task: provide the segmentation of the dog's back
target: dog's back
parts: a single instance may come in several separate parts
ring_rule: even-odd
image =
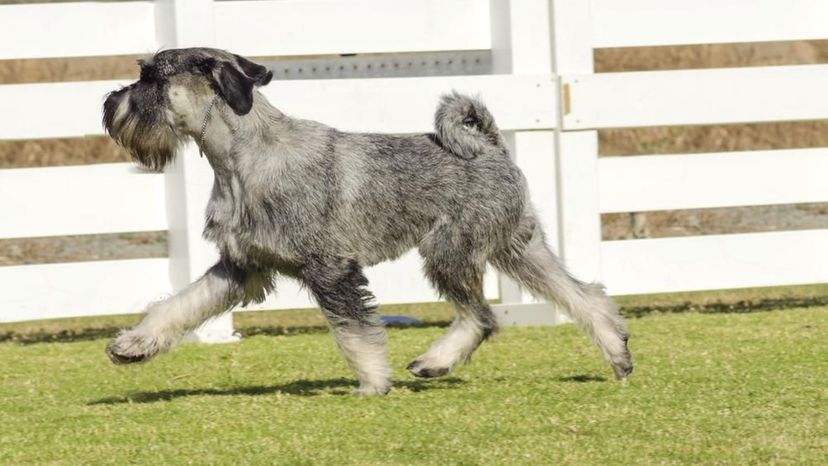
[[[327,205],[330,223],[326,234],[341,232],[342,238],[349,238],[347,248],[360,250],[360,261],[366,265],[397,257],[408,249],[420,245],[425,237],[441,224],[448,224],[481,242],[499,244],[508,240],[525,211],[526,189],[524,177],[511,159],[492,116],[480,101],[454,93],[443,97],[436,113],[435,133],[414,135],[364,134],[333,132],[328,146]]]

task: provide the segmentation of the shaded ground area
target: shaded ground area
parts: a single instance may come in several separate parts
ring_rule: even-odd
[[[615,298],[623,315],[631,320],[645,316],[683,313],[708,314],[735,313],[739,314],[795,308],[828,307],[828,285],[818,285],[762,288],[625,296]],[[0,342],[11,342],[26,345],[30,344],[84,341],[113,337],[121,329],[135,324],[140,318],[139,314],[45,320],[0,324]],[[318,309],[308,309],[244,312],[234,312],[234,327],[242,337],[263,336],[277,337],[304,334],[316,334],[329,332],[326,324]],[[444,302],[380,305],[379,312],[384,315],[412,317],[421,322],[421,327],[447,327],[454,316],[453,306]]]
[[[0,409],[6,422],[0,423],[0,464],[145,464],[229,463],[262,464],[629,464],[825,464],[828,459],[828,418],[823,414],[828,398],[824,381],[828,371],[828,307],[742,314],[676,314],[630,320],[636,371],[626,385],[615,382],[596,349],[571,325],[542,328],[508,328],[481,348],[471,363],[445,379],[425,381],[412,379],[402,368],[445,330],[438,327],[389,330],[395,388],[386,398],[360,398],[349,396],[355,385],[328,334],[306,334],[251,337],[230,345],[184,345],[148,364],[114,368],[103,353],[104,340],[24,345],[0,342]]]

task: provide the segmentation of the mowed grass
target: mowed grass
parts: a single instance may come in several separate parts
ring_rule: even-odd
[[[105,339],[68,342],[0,343],[0,464],[363,464],[767,464],[828,464],[828,307],[814,307],[744,314],[668,314],[629,320],[637,370],[626,384],[616,383],[594,347],[571,324],[549,328],[508,328],[480,349],[473,362],[443,380],[417,381],[402,368],[446,329],[437,327],[389,329],[391,358],[395,371],[395,389],[384,398],[360,398],[350,395],[355,385],[327,333],[315,331],[277,336],[256,335],[228,345],[184,345],[148,364],[131,367],[113,367],[104,356]]]

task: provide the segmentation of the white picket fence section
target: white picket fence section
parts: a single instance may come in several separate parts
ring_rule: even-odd
[[[170,47],[215,46],[251,57],[479,50],[491,50],[495,74],[480,76],[274,81],[263,90],[273,103],[287,113],[324,122],[344,130],[406,133],[430,131],[438,95],[453,89],[480,95],[493,111],[529,181],[530,191],[550,240],[579,278],[604,280],[613,295],[828,282],[828,230],[615,241],[601,241],[600,213],[828,201],[828,183],[819,182],[828,169],[828,149],[598,158],[597,128],[828,119],[828,65],[594,74],[592,48],[813,39],[828,39],[828,3],[821,0],[419,0],[282,0],[264,1],[161,0],[124,2],[0,5],[0,59],[145,54]],[[201,274],[217,258],[213,247],[201,239],[204,208],[213,179],[208,164],[189,147],[165,175],[143,174],[129,164],[0,170],[0,238],[169,230],[170,258],[0,267],[0,322],[141,311],[146,303],[175,291]],[[126,82],[87,82],[0,85],[0,140],[101,135],[101,105],[105,94]],[[434,301],[437,297],[420,274],[419,258],[414,253],[368,270],[374,293],[382,303]],[[549,305],[535,303],[506,279],[487,274],[486,296],[503,301],[497,310],[508,323],[553,323],[561,320]],[[279,283],[278,293],[255,310],[313,306],[306,293],[288,281]],[[232,315],[213,321],[198,333],[206,341],[221,341],[232,334]]]
[[[828,281],[828,230],[795,231],[600,242],[593,212],[601,213],[821,202],[828,200],[828,187],[816,178],[828,171],[828,152],[822,149],[762,151],[719,154],[667,155],[598,158],[595,129],[672,125],[717,124],[824,119],[828,117],[828,93],[824,92],[828,66],[815,65],[593,74],[590,54],[592,48],[728,43],[822,39],[828,37],[828,2],[817,0],[605,0],[554,2],[566,16],[553,15],[555,23],[581,34],[577,46],[556,31],[555,37],[566,42],[567,54],[584,54],[574,67],[557,66],[561,89],[561,141],[558,159],[581,176],[580,197],[563,203],[561,247],[566,260],[581,276],[601,278],[613,295],[818,283]],[[564,173],[559,181],[579,180]],[[567,140],[579,140],[569,148]]]

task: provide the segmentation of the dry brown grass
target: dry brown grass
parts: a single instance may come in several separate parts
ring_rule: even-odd
[[[641,154],[697,153],[819,147],[828,146],[828,120],[814,121],[727,125],[710,125],[599,130],[599,145],[601,155],[606,156]]]
[[[106,57],[88,57],[0,60],[0,84],[35,83],[52,82],[98,80],[127,79],[137,78],[138,74],[135,61],[142,56],[110,56]]]
[[[770,66],[826,63],[828,59],[828,41],[796,41],[792,42],[768,42],[733,44],[721,44],[686,46],[596,49],[594,55],[595,71],[599,73],[655,70],[738,67],[749,66]]]
[[[632,239],[639,236],[649,238],[725,234],[828,228],[828,203],[813,204],[758,206],[666,211],[645,213],[646,219],[644,234],[636,236],[632,232],[637,230],[632,226],[633,217],[629,214],[602,214],[603,240]]]
[[[0,239],[0,266],[13,265],[123,259],[161,257],[167,257],[167,232],[143,232],[141,233],[122,233],[36,238],[12,239]]]
[[[123,162],[130,160],[129,155],[109,138],[104,136],[94,136],[79,138],[41,139],[12,141],[0,141],[0,168],[38,167],[102,163]]]

